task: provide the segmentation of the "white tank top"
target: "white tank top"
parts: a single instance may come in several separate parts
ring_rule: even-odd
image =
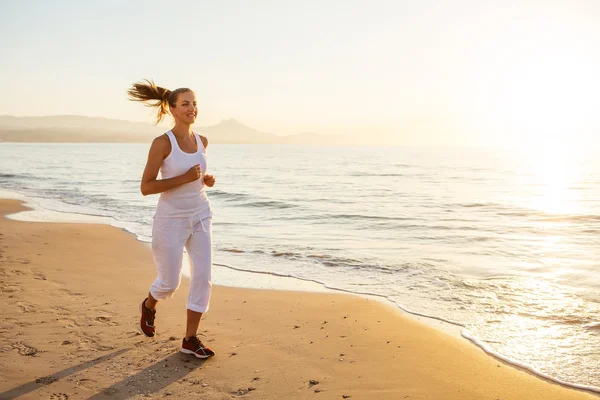
[[[197,145],[197,151],[194,153],[186,153],[181,150],[173,133],[170,131],[166,132],[171,144],[171,153],[164,159],[160,169],[162,179],[167,179],[179,176],[184,174],[192,167],[196,165],[200,165],[202,171],[202,175],[199,179],[182,185],[162,193],[161,194],[157,204],[156,217],[188,217],[205,212],[211,208],[209,200],[206,194],[205,186],[203,180],[207,170],[207,165],[206,150],[198,134],[194,133]]]

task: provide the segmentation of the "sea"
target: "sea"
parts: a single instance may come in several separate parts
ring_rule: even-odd
[[[273,288],[339,291],[381,299],[410,314],[457,328],[463,337],[493,356],[565,385],[600,392],[600,158],[558,147],[540,147],[521,150],[479,148],[211,144],[208,150],[209,172],[216,176],[216,185],[207,191],[214,211],[213,226],[215,282],[244,288],[267,276]],[[44,220],[51,211],[84,222],[105,222],[133,233],[141,241],[150,242],[152,220],[158,196],[141,196],[139,186],[150,144],[0,143],[0,189],[5,196],[20,195],[34,207],[33,219]]]

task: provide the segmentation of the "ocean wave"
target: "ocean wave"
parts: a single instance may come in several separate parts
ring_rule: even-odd
[[[463,203],[443,204],[449,212],[454,212],[456,208],[479,209],[487,211],[496,211],[496,215],[504,217],[513,217],[530,219],[536,222],[600,222],[600,215],[592,214],[555,214],[528,208],[521,208],[505,204],[490,202],[476,202],[472,203]]]
[[[234,253],[239,254],[245,253],[245,251],[243,250],[232,248],[224,248],[219,250],[221,250],[221,251]]]
[[[501,207],[501,205],[497,203],[489,202],[485,203],[462,203],[456,204],[457,207],[470,208],[496,208]]]
[[[398,221],[405,221],[418,220],[410,217],[397,217],[377,215],[357,214],[325,214],[317,216],[320,218],[341,219],[356,220],[375,220]]]
[[[529,211],[502,212],[497,215],[512,217],[520,217],[532,219],[537,222],[579,222],[583,223],[592,222],[600,222],[600,215],[592,214],[553,214],[537,211],[530,210]]]
[[[467,329],[463,329],[461,333],[463,337],[469,340],[484,351],[489,354],[507,363],[527,370],[538,376],[565,386],[589,391],[597,393],[600,393],[600,387],[597,386],[580,384],[569,382],[565,380],[559,379],[549,374],[541,372],[540,370],[530,365],[518,361],[509,357],[504,356],[503,354],[495,350],[483,340],[474,335]]]
[[[585,329],[592,330],[600,330],[600,322],[593,322],[595,323],[590,323],[584,326]]]
[[[21,179],[28,180],[44,180],[51,179],[53,178],[40,177],[35,175],[24,173],[20,174],[16,173],[0,173],[0,180],[17,180]]]
[[[558,215],[554,216],[548,215],[544,217],[544,221],[553,222],[600,222],[600,215],[595,215],[591,214],[585,215],[570,215]]]
[[[243,200],[249,198],[250,196],[246,194],[238,193],[227,192],[222,190],[217,189],[213,189],[212,191],[211,189],[208,195],[211,197],[222,198],[226,200],[234,201]]]
[[[426,263],[421,263],[417,264],[411,263],[404,263],[396,265],[387,265],[375,262],[371,260],[348,257],[335,256],[330,254],[318,254],[300,251],[282,250],[273,250],[269,251],[261,250],[246,250],[235,248],[225,247],[218,250],[236,254],[265,254],[275,258],[283,258],[295,261],[304,261],[313,263],[327,267],[367,271],[373,271],[386,274],[403,273],[410,271],[423,271],[432,269],[433,265]]]
[[[218,190],[210,190],[209,197],[219,198],[229,202],[237,202],[236,206],[255,208],[263,208],[284,209],[297,207],[296,205],[285,201],[269,199],[262,197],[239,193],[228,192],[216,189]]]
[[[285,209],[298,207],[296,205],[281,201],[272,200],[268,201],[257,201],[245,203],[241,204],[242,206],[254,208],[262,208]]]
[[[393,173],[378,173],[358,172],[355,172],[348,174],[348,176],[361,177],[403,177],[405,176],[410,177],[422,175],[423,174],[415,174]]]

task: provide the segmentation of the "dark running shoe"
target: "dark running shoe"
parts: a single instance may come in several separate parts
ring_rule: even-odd
[[[191,354],[201,359],[205,359],[215,355],[215,354],[211,349],[206,347],[195,335],[187,340],[184,338],[182,342],[182,346],[180,351],[185,354]]]
[[[146,298],[140,305],[141,318],[140,321],[140,327],[143,333],[148,337],[155,337],[155,328],[154,323],[156,311],[148,308],[145,305]]]

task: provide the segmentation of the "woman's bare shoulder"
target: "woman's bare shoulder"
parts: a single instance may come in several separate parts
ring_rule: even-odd
[[[165,158],[170,152],[171,150],[171,145],[170,140],[166,133],[158,136],[153,139],[152,146],[151,148],[158,152],[162,153]]]
[[[204,136],[200,135],[199,135],[204,147],[207,148],[208,144],[208,138]]]

